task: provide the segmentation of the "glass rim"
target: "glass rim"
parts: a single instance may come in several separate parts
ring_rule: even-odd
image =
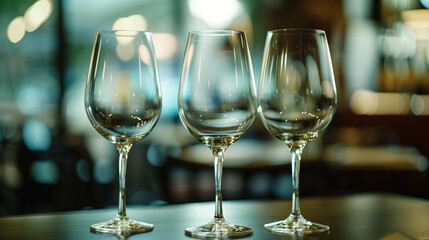
[[[130,36],[130,37],[138,35],[144,35],[151,34],[153,33],[149,31],[135,30],[126,30],[122,29],[120,30],[101,30],[97,32],[97,34],[104,35],[121,36],[126,36],[124,37]]]
[[[302,34],[325,34],[325,31],[320,29],[306,28],[285,28],[283,29],[277,29],[269,30],[268,33],[273,33],[271,34],[277,33],[281,33]]]
[[[220,29],[212,29],[208,30],[198,30],[190,31],[189,34],[196,35],[220,35],[245,34],[245,32],[238,30]]]

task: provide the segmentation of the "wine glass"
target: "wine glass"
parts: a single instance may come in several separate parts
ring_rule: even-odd
[[[288,146],[291,152],[292,178],[293,193],[292,198],[292,207],[290,215],[284,220],[272,223],[265,224],[265,229],[272,232],[281,234],[296,233],[307,233],[324,232],[329,230],[329,226],[308,221],[302,216],[299,203],[299,179],[301,154],[306,144],[318,137],[331,121],[336,110],[337,102],[337,96],[331,60],[325,32],[321,30],[309,29],[283,29],[268,31],[264,52],[258,95],[258,111],[264,125],[269,132]]]
[[[209,147],[213,153],[214,161],[215,187],[215,211],[214,218],[205,225],[187,228],[185,230],[186,235],[199,238],[236,237],[244,237],[252,235],[252,229],[228,223],[224,218],[222,207],[222,200],[221,185],[224,154],[228,147],[243,136],[252,123],[256,114],[256,91],[253,74],[253,70],[246,37],[244,32],[225,30],[206,30],[189,32],[181,76],[178,101],[179,115],[184,126],[195,138]]]
[[[128,154],[133,144],[138,142],[147,136],[155,126],[159,118],[161,110],[161,94],[156,60],[153,45],[151,32],[129,31],[121,31],[101,31],[96,34],[85,91],[85,109],[90,122],[97,132],[115,145],[119,153],[119,206],[117,215],[112,220],[91,225],[91,231],[117,235],[131,235],[153,230],[153,225],[132,220],[127,217],[125,200],[126,200],[125,190],[126,170]]]

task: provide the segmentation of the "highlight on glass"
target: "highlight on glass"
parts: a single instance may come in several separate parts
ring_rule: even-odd
[[[85,109],[89,120],[98,133],[115,145],[119,153],[119,205],[117,215],[111,220],[91,225],[90,231],[123,236],[151,231],[155,227],[151,224],[135,221],[127,217],[126,204],[125,184],[128,153],[134,144],[145,138],[155,126],[161,113],[161,93],[157,66],[151,33],[135,31],[101,31],[96,34],[85,91]]]
[[[181,76],[178,99],[179,115],[184,127],[190,132],[192,136],[211,149],[214,161],[215,185],[215,209],[214,218],[208,223],[200,226],[185,228],[185,234],[192,237],[205,238],[220,238],[225,237],[236,238],[250,236],[253,232],[251,228],[228,223],[224,217],[222,207],[222,175],[224,155],[228,147],[243,136],[251,125],[257,112],[256,107],[256,91],[251,60],[245,33],[240,31],[221,30],[191,31],[188,36]]]
[[[321,30],[309,29],[283,29],[268,31],[265,46],[258,95],[258,111],[265,127],[272,135],[287,145],[292,153],[291,163],[292,167],[292,185],[293,189],[291,214],[284,220],[265,224],[265,230],[280,234],[325,232],[329,230],[329,226],[306,220],[301,213],[299,198],[299,179],[301,154],[306,144],[318,137],[329,124],[335,113],[337,104],[337,93],[329,49],[325,32]]]

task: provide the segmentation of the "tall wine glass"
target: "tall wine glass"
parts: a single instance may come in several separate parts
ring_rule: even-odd
[[[251,228],[230,224],[224,218],[222,207],[222,196],[221,189],[222,171],[225,151],[231,144],[243,136],[252,123],[256,114],[256,92],[251,61],[245,32],[224,30],[191,31],[188,36],[181,77],[178,100],[179,114],[181,120],[186,129],[197,139],[209,147],[213,153],[214,161],[215,185],[215,212],[213,220],[204,225],[185,229],[186,235],[194,237],[205,238],[228,237],[241,237],[250,236],[252,232]]]
[[[269,231],[282,234],[299,232],[304,233],[324,232],[329,230],[328,226],[308,221],[301,214],[299,202],[299,179],[301,154],[306,144],[318,137],[330,122],[336,110],[337,98],[334,76],[325,32],[321,30],[305,29],[284,29],[268,31],[264,52],[258,98],[258,110],[265,126],[270,133],[288,146],[291,152],[292,176],[293,193],[292,198],[292,209],[290,214],[285,220],[266,224],[265,229]]]
[[[103,31],[96,34],[86,85],[85,98],[85,107],[87,115],[93,127],[104,137],[115,145],[119,153],[119,206],[117,216],[111,220],[91,225],[91,231],[118,235],[130,235],[153,230],[153,225],[132,220],[127,217],[125,199],[125,183],[128,154],[133,144],[138,142],[149,134],[157,122],[161,111],[161,95],[157,67],[151,33],[135,31]]]

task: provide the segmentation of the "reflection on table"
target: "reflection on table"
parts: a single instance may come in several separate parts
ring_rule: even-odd
[[[429,201],[417,198],[406,197],[397,195],[368,194],[320,198],[302,198],[302,206],[305,216],[317,222],[328,224],[331,228],[329,233],[308,236],[292,235],[275,235],[264,230],[263,223],[284,219],[289,213],[291,202],[287,200],[235,201],[226,201],[224,204],[226,219],[251,227],[254,231],[253,236],[244,239],[374,239],[390,240],[395,239],[429,239]],[[35,240],[66,239],[116,239],[116,237],[91,233],[89,229],[90,224],[100,221],[115,214],[116,209],[107,209],[103,210],[86,210],[61,213],[15,216],[0,218],[0,239],[30,239]],[[192,239],[184,235],[184,228],[209,220],[213,212],[213,205],[210,201],[203,203],[177,204],[152,207],[140,207],[136,206],[129,208],[129,215],[136,220],[149,221],[155,225],[154,231],[140,235],[131,236],[130,239],[178,239]]]

